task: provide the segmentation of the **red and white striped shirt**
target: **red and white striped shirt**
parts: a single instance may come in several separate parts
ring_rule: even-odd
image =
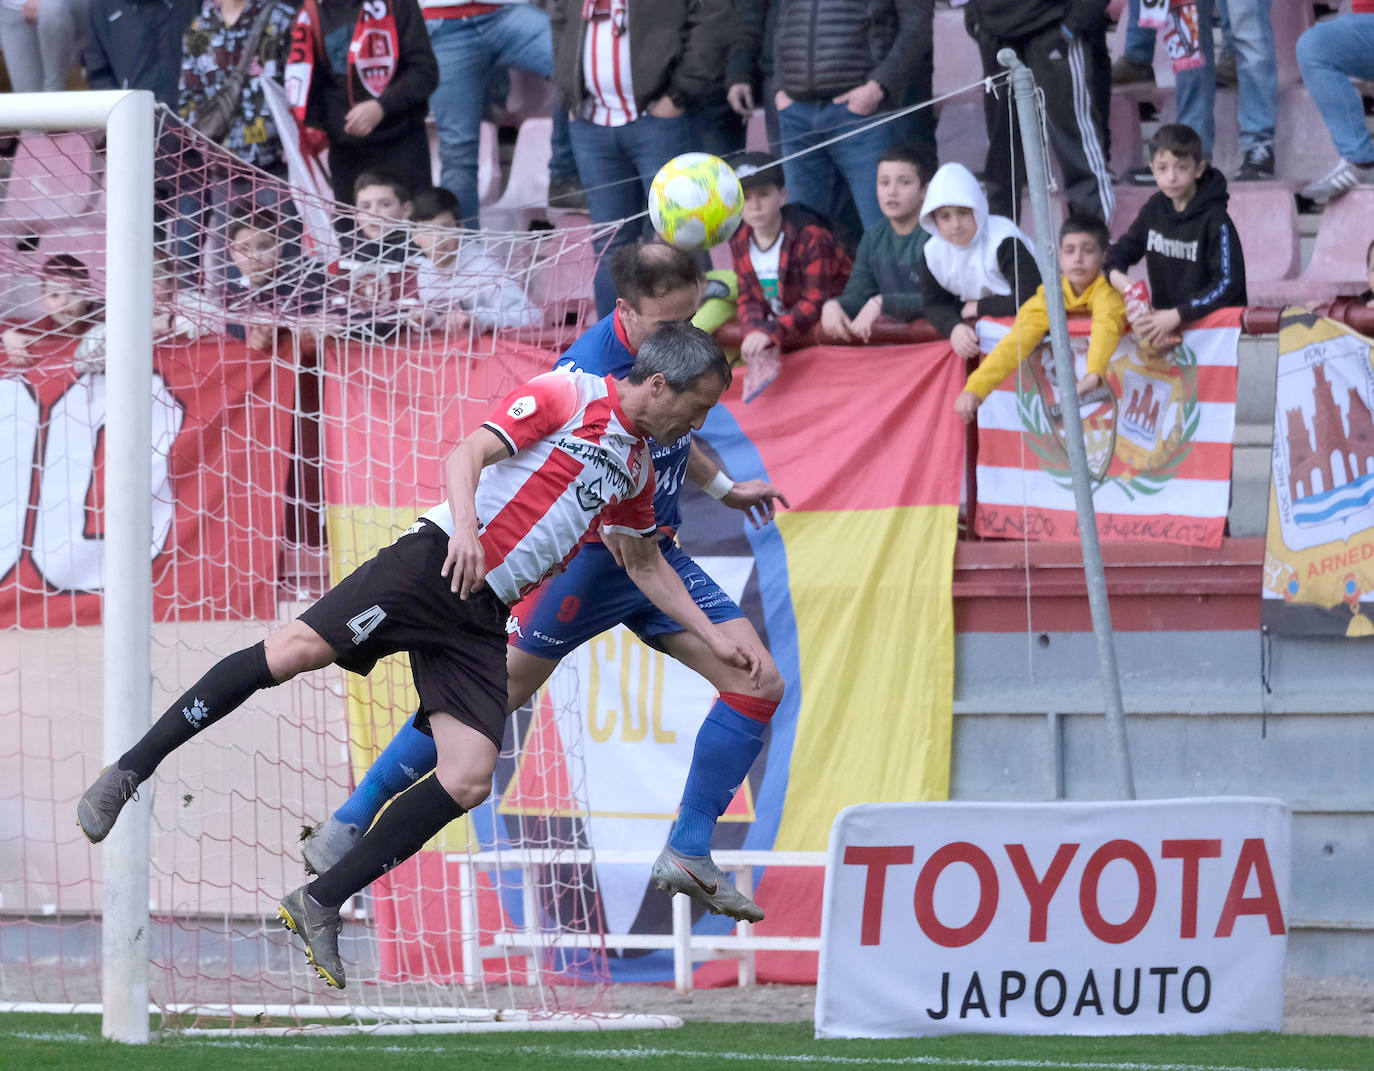
[[[646,536],[655,532],[653,470],[647,441],[621,410],[615,380],[579,372],[552,372],[539,376],[508,394],[483,424],[503,441],[512,455],[484,468],[476,492],[476,509],[489,586],[508,607],[572,557],[591,531],[598,527]],[[446,501],[423,515],[452,535],[454,518]]]
[[[602,126],[622,126],[638,118],[630,66],[629,0],[584,0],[583,16],[586,24],[583,46],[583,80],[589,96],[583,117],[594,124]]]

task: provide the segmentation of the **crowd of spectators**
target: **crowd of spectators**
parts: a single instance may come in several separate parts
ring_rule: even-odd
[[[1016,224],[1025,179],[1005,92],[985,95],[989,150],[982,174],[937,159],[935,111],[903,109],[932,96],[937,0],[484,0],[0,0],[0,46],[15,90],[63,89],[77,54],[91,88],[148,88],[188,124],[251,167],[285,181],[292,152],[325,153],[334,200],[349,206],[336,264],[312,263],[287,205],[224,179],[176,189],[182,230],[225,227],[222,291],[231,330],[258,346],[268,341],[266,322],[236,324],[233,312],[291,300],[298,311],[341,305],[364,337],[386,340],[405,330],[486,331],[539,325],[540,312],[519,281],[464,234],[479,227],[478,131],[506,68],[550,78],[553,96],[548,208],[582,206],[597,225],[641,215],[653,173],[679,151],[703,148],[737,164],[746,195],[745,221],[730,246],[744,359],[755,391],[777,376],[785,346],[817,329],[836,342],[866,343],[877,320],[926,318],[966,359],[978,357],[977,317],[1014,314],[1041,284],[1028,240]],[[1072,247],[1095,244],[1117,291],[1129,287],[1123,271],[1146,250],[1146,233],[1202,227],[1205,257],[1180,272],[1149,271],[1154,298],[1142,323],[1161,340],[1200,309],[1245,299],[1244,257],[1226,210],[1229,180],[1214,166],[1216,86],[1233,72],[1238,88],[1239,162],[1230,183],[1273,180],[1278,157],[1275,44],[1268,0],[953,0],[990,76],[1000,48],[1012,48],[1031,69],[1044,96],[1046,130],[1075,229],[1060,237]],[[1318,205],[1374,181],[1374,153],[1356,80],[1374,77],[1374,0],[1353,0],[1350,11],[1317,22],[1296,46],[1301,72],[1342,159],[1301,191]],[[1152,79],[1159,35],[1176,71],[1175,123],[1161,127],[1148,161],[1112,160],[1107,119],[1113,87]],[[1157,185],[1159,191],[1111,249],[1102,237],[1115,214],[1114,181]],[[606,232],[597,251],[604,267],[615,247],[645,236],[638,221]],[[603,266],[594,282],[596,312],[609,313],[615,294]],[[1113,17],[1127,20],[1123,54],[1112,64],[1106,39]],[[760,109],[769,152],[746,151],[747,127]],[[45,285],[70,278],[71,266],[44,264]],[[1214,49],[1213,18],[1221,27],[1224,49]]]

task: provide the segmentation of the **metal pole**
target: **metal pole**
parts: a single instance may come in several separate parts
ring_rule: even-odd
[[[1135,793],[1105,577],[1087,463],[1086,450],[1077,405],[1076,382],[1050,212],[1048,178],[1035,95],[1035,84],[1031,72],[1009,48],[998,51],[998,61],[1011,72],[1036,240],[1035,253],[1044,285],[1057,385],[1062,404],[1064,428],[1081,540],[1086,584],[1106,708],[1106,720],[1119,799],[1135,799]]]
[[[107,126],[107,304],[106,529],[103,620],[104,668],[103,757],[111,763],[147,731],[151,703],[152,543],[151,494],[152,438],[152,382],[153,98],[149,91],[124,92],[110,110]],[[102,1032],[107,1038],[132,1043],[148,1042],[149,849],[152,782],[148,782],[137,803],[131,802],[102,848],[104,899],[102,926]]]

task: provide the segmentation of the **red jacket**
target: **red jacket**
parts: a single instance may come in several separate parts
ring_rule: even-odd
[[[779,345],[787,338],[805,333],[818,323],[824,302],[842,291],[852,266],[851,258],[838,243],[831,231],[807,211],[793,212],[793,205],[784,206],[779,261],[779,297],[785,309],[775,317],[750,260],[751,229],[743,224],[729,241],[738,290],[736,320],[748,331],[759,330],[765,332]]]

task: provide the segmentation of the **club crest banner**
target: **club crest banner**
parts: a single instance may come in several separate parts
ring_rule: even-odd
[[[788,685],[761,754],[717,830],[715,848],[822,850],[836,813],[857,801],[947,799],[953,695],[952,573],[964,436],[952,408],[963,370],[947,343],[918,346],[808,349],[787,355],[781,378],[746,406],[738,381],[710,414],[697,440],[735,479],[766,478],[783,490],[793,506],[763,530],[692,486],[684,492],[681,545],[739,605],[768,645]],[[601,853],[658,851],[676,814],[698,727],[716,698],[706,681],[620,627],[597,637],[564,660],[530,706],[512,716],[492,798],[384,881],[376,901],[384,968],[399,979],[458,969],[463,951],[442,921],[460,913],[416,909],[439,886],[458,882],[442,869],[469,847],[509,849],[529,837]],[[370,349],[368,378],[326,376],[324,474],[334,575],[340,576],[400,534],[437,496],[443,454],[485,416],[485,406],[462,398],[493,397],[553,365],[555,355],[497,340],[497,352],[469,366],[450,355]],[[617,933],[667,933],[671,900],[649,885],[649,863],[600,862],[562,868],[554,903],[539,905],[548,917]],[[353,775],[358,778],[413,707],[405,661],[389,658],[365,681],[348,677]],[[763,870],[755,894],[769,915],[755,933],[819,934],[823,867]],[[519,874],[479,873],[479,913],[484,920],[523,918]],[[664,950],[630,950],[606,957],[611,980],[670,980],[672,955]],[[757,957],[761,980],[815,981],[816,954],[764,952]],[[727,980],[735,964],[717,962],[698,969],[697,984]],[[695,912],[696,933],[726,933],[732,921]],[[330,367],[349,367],[345,352],[330,356]],[[469,380],[499,371],[505,383]]]
[[[1299,308],[1287,308],[1281,317],[1275,410],[1273,464],[1263,580],[1262,620],[1267,628],[1283,635],[1374,636],[1374,434],[1374,342],[1345,326]]]
[[[1236,404],[1239,310],[1221,310],[1184,332],[1181,343],[1161,353],[1142,352],[1133,335],[1125,335],[1110,361],[1104,386],[1073,402],[1083,426],[1099,532],[1103,541],[1175,543],[1210,547],[1220,546],[1229,500]],[[1075,542],[1079,537],[1064,428],[1064,413],[1048,338],[979,407],[978,500],[974,528],[980,536]],[[1076,378],[1085,375],[1089,323],[1070,320]],[[978,326],[984,354],[1009,331],[1006,323],[984,320]]]

